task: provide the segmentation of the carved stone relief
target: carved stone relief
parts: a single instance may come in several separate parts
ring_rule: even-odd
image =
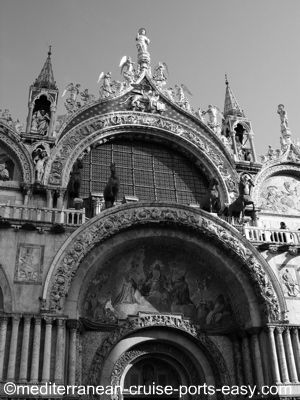
[[[44,246],[39,245],[20,243],[18,249],[16,262],[15,275],[15,282],[29,283],[33,283],[37,284],[41,283],[41,275],[43,263]]]
[[[284,294],[286,297],[291,298],[299,298],[300,300],[300,274],[296,265],[292,265],[288,264],[283,267],[281,265],[277,265],[277,267],[279,271],[279,275]]]

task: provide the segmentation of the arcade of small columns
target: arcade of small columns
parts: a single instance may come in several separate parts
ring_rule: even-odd
[[[52,381],[74,385],[76,378],[76,349],[77,335],[80,324],[78,320],[71,320],[66,318],[36,315],[11,315],[5,314],[0,317],[0,381],[16,381],[22,383],[43,383]],[[268,326],[263,329],[253,328],[241,335],[235,335],[231,337],[233,354],[236,368],[236,384],[255,384],[259,387],[266,384],[276,383],[280,384],[299,383],[300,379],[300,326],[291,326],[278,325],[274,326]],[[272,382],[268,382],[269,378],[264,375],[263,360],[266,356],[272,365]],[[266,347],[262,346],[261,335],[266,335],[268,343]],[[54,369],[51,373],[51,360],[55,357]],[[65,367],[66,355],[68,359],[68,369],[65,374]],[[17,374],[16,361],[19,360],[19,373]],[[42,369],[39,371],[40,357],[42,361]],[[52,335],[55,330],[55,341],[52,340]],[[18,346],[18,338],[21,338],[21,346]],[[4,356],[8,351],[8,357]]]

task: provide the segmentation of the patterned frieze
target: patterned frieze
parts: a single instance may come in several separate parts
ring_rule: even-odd
[[[272,272],[254,249],[249,249],[251,245],[226,223],[220,223],[208,214],[200,210],[195,210],[188,207],[162,204],[155,207],[141,203],[139,207],[132,205],[125,205],[103,212],[99,217],[84,225],[70,237],[55,258],[46,279],[43,296],[49,309],[54,312],[61,312],[64,306],[64,302],[73,278],[81,262],[93,247],[116,234],[125,230],[142,225],[165,224],[169,226],[184,227],[188,228],[212,238],[220,246],[224,248],[241,261],[241,265],[253,283],[258,296],[263,304],[266,319],[272,321],[280,319],[280,312],[286,311],[280,286]],[[281,303],[279,307],[278,295]],[[276,288],[276,295],[274,285]]]
[[[184,124],[176,122],[172,119],[156,115],[137,112],[114,112],[114,113],[98,116],[83,122],[68,132],[58,143],[52,154],[45,172],[46,181],[51,185],[61,186],[66,187],[69,179],[69,174],[74,163],[84,150],[101,139],[107,139],[127,129],[134,131],[146,130],[150,132],[154,135],[163,132],[169,133],[182,140],[182,145],[186,144],[190,146],[194,151],[199,152],[199,159],[204,159],[215,176],[219,176],[221,182],[225,182],[226,186],[227,192],[232,193],[237,192],[237,175],[232,164],[223,151],[200,131],[192,129]]]

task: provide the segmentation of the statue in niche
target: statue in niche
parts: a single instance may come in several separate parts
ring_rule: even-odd
[[[49,115],[44,109],[36,111],[33,115],[32,120],[31,131],[43,136],[47,134],[48,128],[50,123],[50,119]]]
[[[287,292],[288,296],[293,297],[295,297],[299,295],[300,293],[299,286],[288,269],[284,269],[286,270],[281,274],[282,280],[287,290]]]
[[[38,182],[42,182],[45,170],[45,165],[48,159],[48,155],[45,149],[41,147],[37,147],[33,152],[32,155],[35,166],[35,181]]]
[[[112,208],[117,198],[118,193],[119,189],[119,179],[116,174],[116,168],[115,163],[111,163],[110,169],[111,171],[111,175],[104,189],[103,196],[104,196],[105,204],[105,208]]]
[[[0,164],[0,180],[3,181],[9,181],[10,179],[9,172],[7,168],[6,163],[2,164]]]

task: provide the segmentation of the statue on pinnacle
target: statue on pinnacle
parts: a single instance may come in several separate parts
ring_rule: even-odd
[[[150,68],[150,54],[148,50],[148,45],[150,44],[150,40],[146,35],[146,31],[144,28],[140,28],[136,37],[138,54],[138,60],[139,72],[141,73],[145,70],[149,70]]]

